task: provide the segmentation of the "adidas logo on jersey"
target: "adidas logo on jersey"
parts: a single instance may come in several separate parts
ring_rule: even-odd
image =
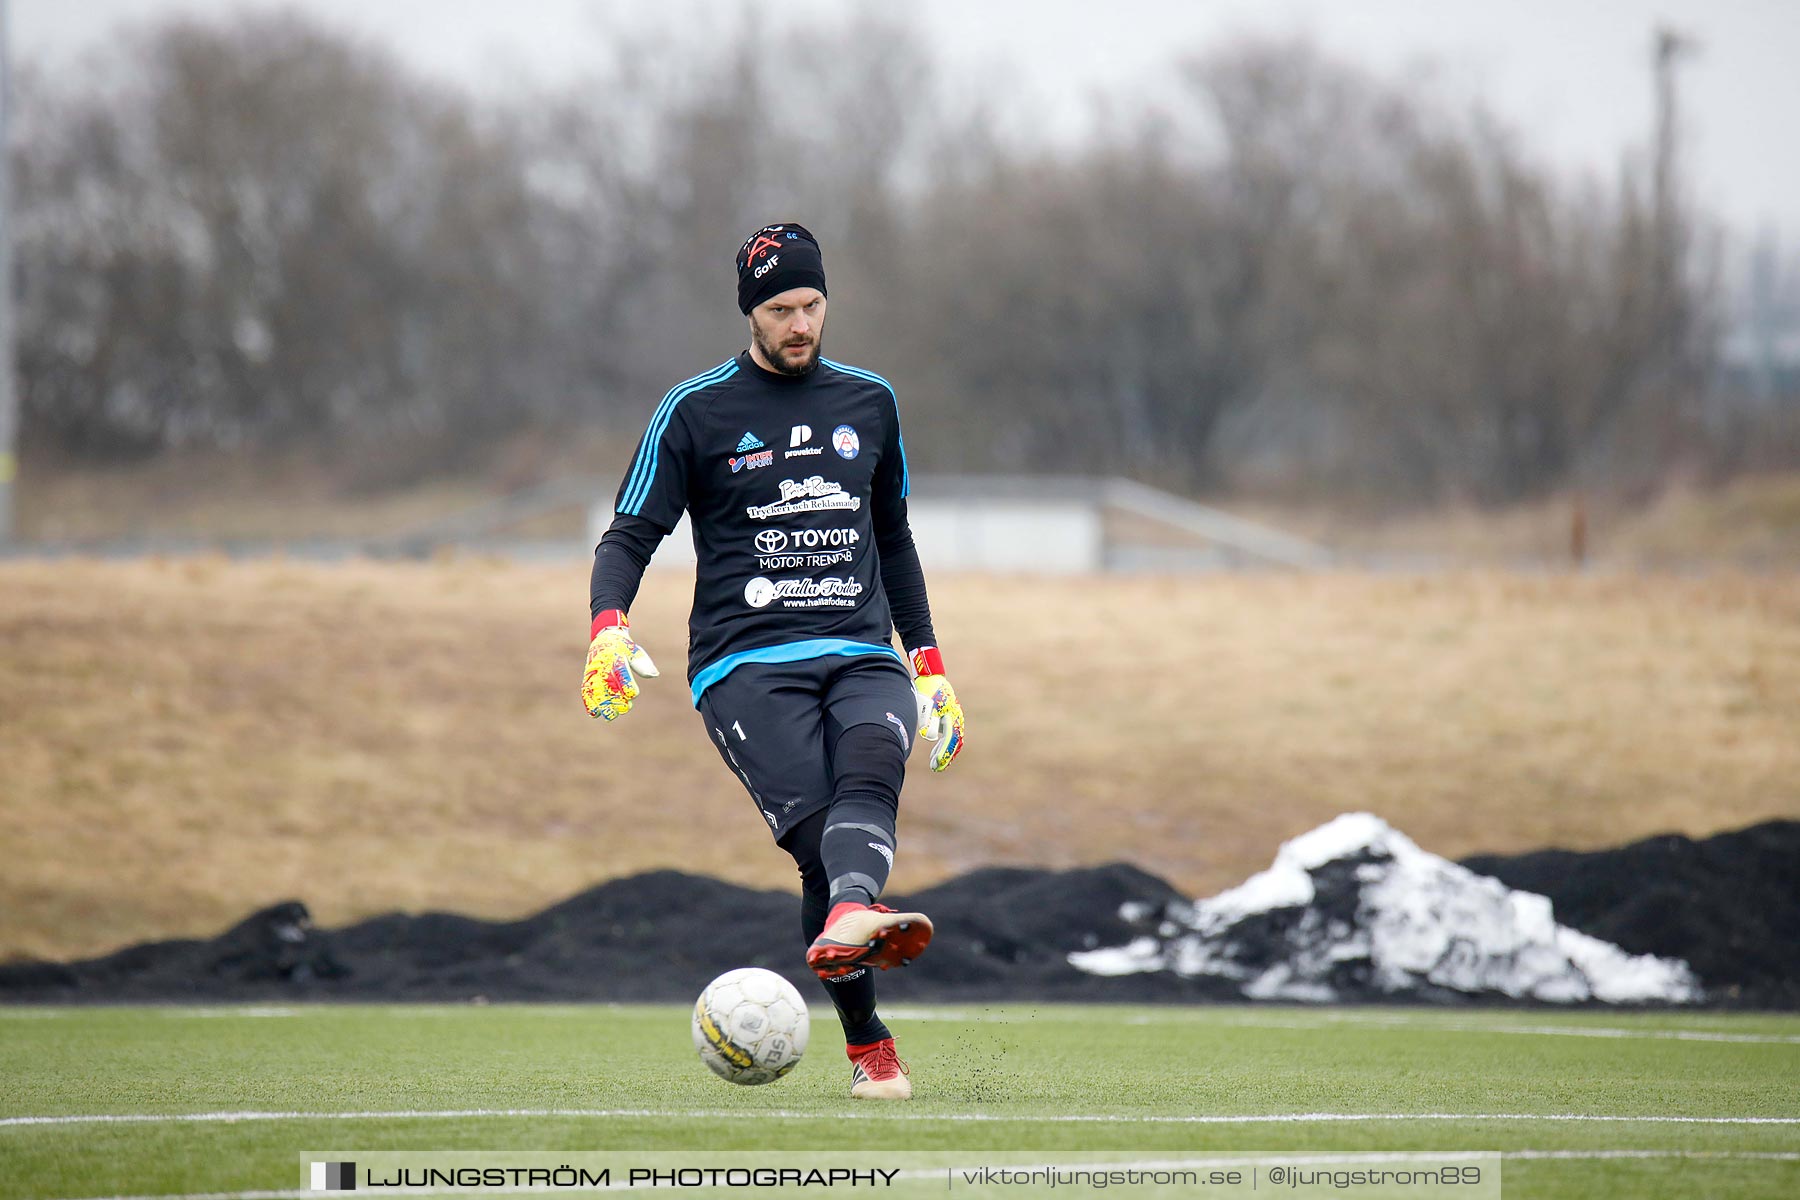
[[[766,444],[758,438],[751,432],[746,431],[736,447],[736,452],[741,454],[751,450],[760,449]]]

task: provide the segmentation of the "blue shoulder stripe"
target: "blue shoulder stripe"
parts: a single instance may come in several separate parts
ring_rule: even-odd
[[[821,362],[837,370],[864,378],[879,383],[888,389],[891,395],[895,392],[892,384],[880,375],[866,369],[842,363],[821,357]]]
[[[735,357],[716,368],[678,384],[666,394],[653,416],[634,463],[619,511],[631,515],[638,514],[646,500],[658,465],[660,439],[665,431],[677,405],[686,396],[729,378],[736,373],[738,366]]]
[[[902,499],[910,495],[910,477],[905,453],[903,432],[899,426],[897,393],[890,382],[876,373],[821,357],[820,361],[832,368],[850,375],[880,384],[888,390],[895,403],[896,434],[901,456],[902,490]]]

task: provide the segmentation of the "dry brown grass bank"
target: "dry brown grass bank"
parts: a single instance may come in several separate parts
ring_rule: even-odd
[[[706,741],[680,685],[686,585],[653,575],[633,621],[668,673],[634,715],[612,728],[590,722],[575,697],[585,638],[586,563],[541,569],[475,561],[407,565],[186,561],[0,563],[0,954],[78,955],[153,936],[208,933],[260,903],[300,896],[328,923],[400,906],[517,915],[610,876],[667,864],[761,886],[788,887],[791,873]],[[1699,834],[1800,811],[1800,583],[1792,579],[1567,578],[1475,574],[1443,577],[1287,576],[1073,580],[936,578],[938,627],[972,722],[969,752],[946,777],[917,768],[907,790],[898,888],[916,886],[980,864],[1134,861],[1198,894],[1232,884],[1266,863],[1278,842],[1345,810],[1372,809],[1440,853],[1604,845],[1667,829]]]

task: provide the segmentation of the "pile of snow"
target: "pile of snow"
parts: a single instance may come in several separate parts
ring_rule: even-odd
[[[1426,851],[1370,813],[1344,815],[1281,846],[1273,865],[1230,891],[1163,913],[1155,932],[1123,946],[1071,953],[1068,961],[1078,969],[1101,976],[1168,971],[1184,977],[1213,976],[1235,980],[1246,997],[1324,1002],[1395,995],[1446,996],[1490,993],[1549,1002],[1692,1003],[1704,997],[1692,970],[1681,960],[1629,955],[1616,946],[1556,924],[1548,898],[1517,890]],[[1141,921],[1150,913],[1135,911],[1120,916]]]

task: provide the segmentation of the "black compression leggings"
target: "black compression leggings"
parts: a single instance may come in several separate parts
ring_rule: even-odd
[[[833,901],[834,878],[838,888],[836,899],[874,900],[886,880],[891,863],[899,794],[904,777],[905,749],[889,727],[861,723],[842,732],[832,750],[834,789],[831,805],[804,818],[779,843],[796,861],[802,880],[801,931],[808,946],[823,929]],[[874,971],[864,969],[833,981],[822,981],[838,1013],[848,1044],[863,1044],[891,1036],[876,1014]],[[885,843],[887,855],[874,848]]]

